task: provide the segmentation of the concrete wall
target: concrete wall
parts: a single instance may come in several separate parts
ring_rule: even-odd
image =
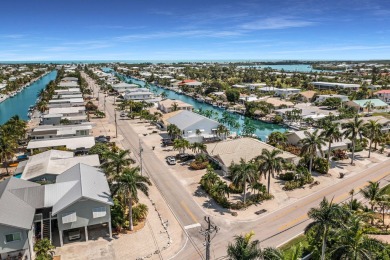
[[[6,257],[8,252],[11,252],[21,250],[30,248],[29,247],[28,239],[29,237],[29,233],[30,231],[17,228],[3,225],[0,225],[0,253],[3,257],[4,252]],[[21,240],[19,241],[10,242],[6,243],[5,236],[9,234],[15,233],[19,232],[22,233],[21,234]]]
[[[71,205],[57,214],[58,226],[59,230],[65,230],[93,225],[109,222],[110,216],[110,206],[102,203],[90,200],[83,201],[81,200]],[[62,223],[62,214],[71,212],[76,212],[77,218],[76,222],[68,223]],[[99,207],[103,207],[103,206],[107,208],[107,212],[106,216],[98,218],[93,218],[93,209]]]

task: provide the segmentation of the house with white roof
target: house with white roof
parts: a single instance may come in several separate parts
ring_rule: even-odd
[[[34,237],[53,240],[54,232],[58,232],[61,247],[69,241],[71,235],[77,233],[82,236],[83,240],[88,241],[91,227],[98,227],[107,237],[112,238],[111,217],[110,208],[113,204],[109,187],[104,173],[94,167],[78,163],[57,176],[56,183],[44,185],[12,177],[0,182],[0,228],[0,257],[5,260],[8,256],[23,259],[32,259]]]
[[[184,110],[167,119],[167,123],[176,125],[181,131],[181,137],[187,140],[192,143],[197,142],[204,142],[210,139],[211,140],[217,138],[216,133],[219,123],[216,121],[195,113],[185,110]]]
[[[38,139],[30,140],[28,144],[26,149],[30,151],[33,155],[34,150],[43,151],[52,149],[65,148],[72,151],[80,150],[87,151],[95,145],[95,138],[92,136],[77,136],[75,137],[69,137],[54,139]]]
[[[57,87],[60,88],[75,88],[79,87],[79,84],[77,82],[73,81],[61,81],[58,85]]]
[[[32,130],[32,131],[29,135],[31,139],[38,139],[36,140],[59,138],[69,137],[84,136],[89,136],[92,129],[92,124],[88,123],[84,124],[68,125],[42,125],[38,126]]]
[[[127,91],[132,89],[136,89],[140,87],[139,86],[135,84],[131,84],[123,82],[120,83],[112,85],[112,88],[119,93],[123,93]]]
[[[330,94],[326,95],[317,95],[315,101],[316,102],[321,103],[328,99],[329,98],[338,98],[343,102],[349,101],[349,100],[348,96],[344,95],[333,94]]]
[[[99,167],[100,163],[99,156],[95,154],[93,155],[78,156],[74,156],[74,153],[69,151],[51,150],[35,155],[29,157],[28,160],[20,162],[14,172],[22,174],[20,178],[26,180],[35,182],[45,180],[45,181],[54,182],[57,176],[75,165],[79,163],[95,167]]]
[[[180,100],[176,100],[166,99],[159,102],[158,103],[158,109],[162,111],[164,113],[169,113],[173,111],[174,106],[176,106],[177,110],[186,110],[191,111],[193,110],[193,106]]]
[[[53,99],[49,100],[48,105],[49,108],[62,107],[71,107],[84,106],[84,101],[82,97],[81,98],[79,97],[80,98],[75,98],[57,99]]]
[[[311,84],[315,87],[319,89],[338,89],[336,88],[343,89],[347,89],[351,91],[360,89],[360,85],[358,84],[336,83],[332,82],[312,82]]]
[[[145,101],[153,98],[153,93],[148,90],[150,89],[144,88],[133,88],[135,89],[126,90],[123,96],[124,99],[126,100],[141,101]]]

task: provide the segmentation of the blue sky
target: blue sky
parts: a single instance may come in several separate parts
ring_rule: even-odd
[[[207,0],[183,0],[179,1],[165,0],[69,0],[65,1],[55,0],[13,0],[1,2],[0,31],[0,60],[142,60],[196,60],[259,59],[263,60],[276,59],[390,59],[390,0],[282,0],[278,1],[260,0]]]

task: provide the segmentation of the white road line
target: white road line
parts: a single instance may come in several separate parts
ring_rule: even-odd
[[[201,225],[200,223],[194,223],[196,224],[192,224],[190,225],[184,226],[184,230],[185,228],[186,230],[198,227],[202,226]]]

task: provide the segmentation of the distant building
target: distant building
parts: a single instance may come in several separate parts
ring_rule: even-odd
[[[134,88],[139,88],[139,85],[126,83],[124,82],[120,82],[122,83],[114,84],[112,87],[113,89],[119,93],[123,93],[127,91],[127,90],[136,89]]]
[[[390,101],[390,90],[380,90],[380,91],[373,93],[378,96],[378,98],[382,100],[382,101],[388,103],[389,105]]]
[[[326,99],[331,98],[338,98],[343,102],[349,101],[349,100],[348,96],[342,95],[332,94],[328,94],[330,95],[317,95],[315,102],[317,102],[321,103],[325,101]]]
[[[180,100],[176,100],[166,99],[167,100],[163,100],[158,103],[158,109],[162,111],[164,113],[169,113],[173,111],[173,107],[175,103],[177,107],[177,110],[186,110],[191,111],[193,110],[193,106]]]
[[[352,91],[353,90],[358,90],[360,87],[360,85],[358,84],[337,83],[329,82],[312,82],[311,84],[315,87],[319,89],[338,89],[336,88],[343,89],[348,89]]]
[[[386,111],[388,110],[389,106],[388,104],[379,99],[364,99],[362,100],[354,100],[346,102],[345,105],[351,107],[355,108],[358,112],[369,112],[369,110],[377,110]],[[371,109],[369,108],[369,104],[373,105]]]

